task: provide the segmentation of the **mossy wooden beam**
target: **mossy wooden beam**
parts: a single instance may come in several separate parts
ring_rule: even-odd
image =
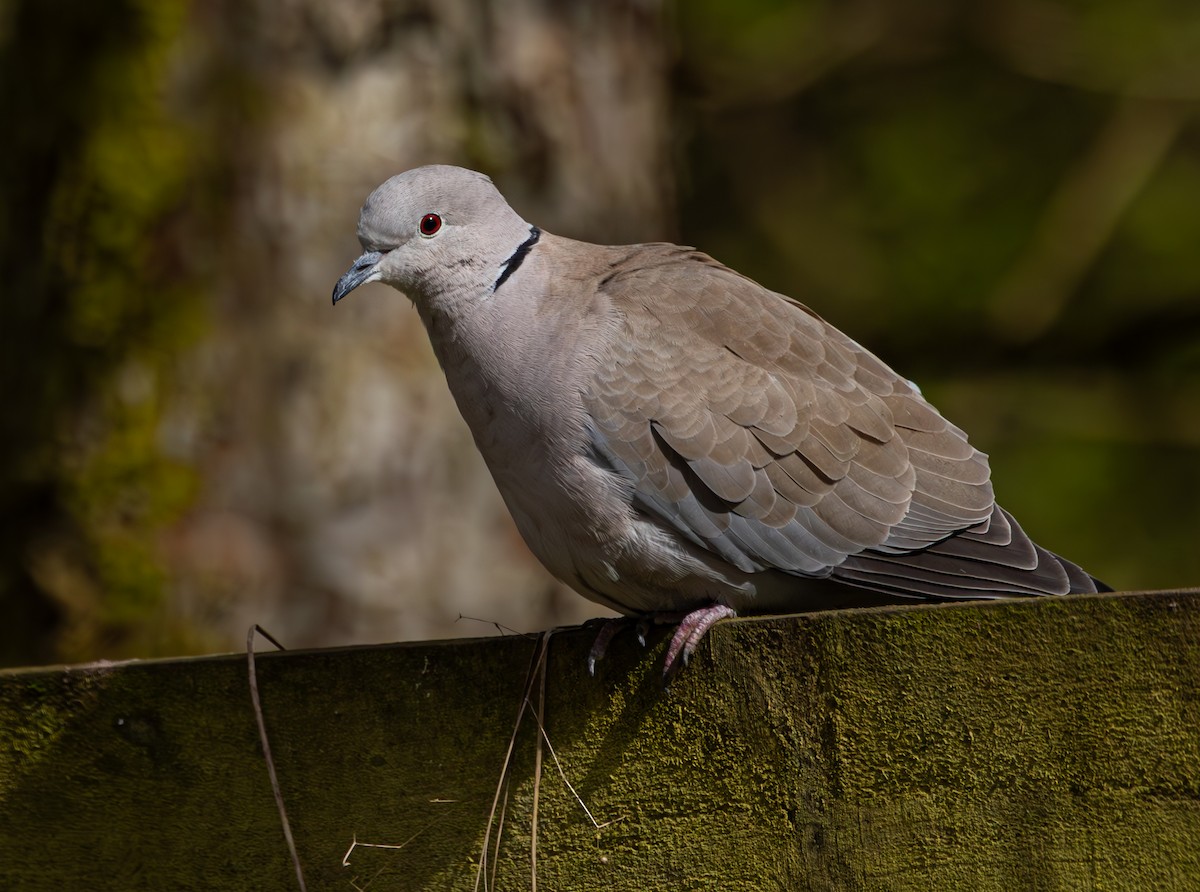
[[[545,689],[535,683],[526,709],[521,703],[540,640],[534,636],[259,655],[258,677],[275,762],[310,889],[472,889],[515,718],[523,711],[505,791],[494,889],[530,889],[535,795],[537,888],[553,890],[1055,889],[1200,888],[1200,594],[1160,593],[854,611],[722,622],[667,690],[661,682],[662,631],[644,652],[629,632],[618,636],[593,679],[584,667],[593,632],[571,628],[550,636]],[[287,889],[296,887],[249,703],[246,658],[236,656],[0,672],[0,889]],[[545,698],[539,780],[534,709]]]

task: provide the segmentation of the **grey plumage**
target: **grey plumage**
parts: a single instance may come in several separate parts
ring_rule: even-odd
[[[987,459],[904,378],[804,306],[757,284],[694,249],[666,244],[598,246],[545,234],[519,217],[484,175],[458,168],[434,165],[392,177],[367,198],[358,227],[365,253],[334,289],[335,302],[358,285],[378,280],[404,291],[415,302],[455,399],[527,544],[550,571],[585,596],[629,614],[714,610],[683,626],[671,654],[688,653],[711,622],[732,611],[791,611],[902,599],[986,598],[1096,591],[1099,584],[1078,567],[1035,545],[993,496]]]

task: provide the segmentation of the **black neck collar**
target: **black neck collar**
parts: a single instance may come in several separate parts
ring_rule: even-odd
[[[513,253],[502,265],[502,271],[492,287],[493,294],[511,276],[522,263],[532,248],[539,240],[541,232],[539,228],[531,225],[529,237],[517,247]]]

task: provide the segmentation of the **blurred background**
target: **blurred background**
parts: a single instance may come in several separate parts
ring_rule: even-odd
[[[526,632],[604,612],[549,579],[521,544],[453,405],[414,311],[402,295],[376,285],[331,309],[330,288],[359,252],[353,231],[363,197],[393,172],[436,161],[487,171],[523,215],[555,233],[605,242],[681,240],[810,305],[909,377],[991,457],[998,496],[1036,539],[1123,590],[1200,584],[1200,5],[1168,0],[924,0],[605,2],[422,0],[0,0],[0,308],[0,663],[9,665],[241,649],[248,624],[259,621],[292,647],[494,633],[492,621]]]

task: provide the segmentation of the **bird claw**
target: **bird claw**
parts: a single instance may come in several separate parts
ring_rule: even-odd
[[[687,665],[694,650],[710,628],[719,620],[736,616],[736,611],[724,605],[716,604],[685,613],[677,611],[646,614],[639,619],[635,627],[638,642],[645,648],[649,630],[652,624],[678,624],[670,642],[664,662],[664,679],[669,681],[682,665]],[[587,657],[588,674],[594,676],[597,663],[603,659],[612,640],[619,631],[629,622],[628,618],[621,617],[603,621]]]
[[[693,652],[710,628],[721,619],[736,617],[736,613],[732,608],[718,603],[690,612],[680,620],[669,645],[664,663],[664,681],[669,681],[679,669],[680,665],[687,665]]]
[[[594,677],[597,663],[605,656],[608,646],[615,635],[627,622],[626,618],[617,618],[604,620],[591,647],[587,660],[588,674]]]

